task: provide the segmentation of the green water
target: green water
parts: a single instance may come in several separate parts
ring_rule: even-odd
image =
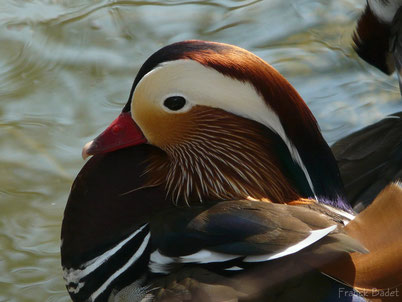
[[[59,253],[59,235],[63,211],[72,181],[83,164],[80,154],[82,146],[99,132],[116,116],[127,99],[132,80],[142,63],[152,52],[169,43],[186,39],[199,39],[220,41],[238,45],[256,53],[283,73],[298,90],[316,115],[326,138],[331,143],[349,133],[402,108],[396,79],[387,77],[359,60],[350,46],[350,38],[356,18],[364,4],[365,0],[344,0],[198,1],[156,1],[2,0],[0,4],[0,276],[0,301],[69,301],[64,288]]]

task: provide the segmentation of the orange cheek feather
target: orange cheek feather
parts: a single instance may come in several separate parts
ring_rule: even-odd
[[[165,112],[161,109],[150,106],[141,106],[143,107],[134,108],[134,118],[137,123],[143,132],[149,143],[158,147],[162,148],[181,143],[184,139],[187,133],[192,131],[194,124],[191,120],[190,114],[186,113],[171,113]]]

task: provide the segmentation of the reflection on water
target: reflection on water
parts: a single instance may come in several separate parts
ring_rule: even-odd
[[[285,75],[298,90],[316,115],[326,138],[331,142],[402,107],[396,82],[358,60],[350,46],[350,37],[356,17],[364,4],[365,0],[241,1],[162,1],[34,0],[30,1],[6,0],[0,3],[0,198],[0,301],[69,301],[64,288],[59,261],[59,235],[63,209],[72,180],[83,164],[80,155],[81,146],[96,134],[114,118],[126,100],[133,77],[143,61],[153,52],[165,44],[186,39],[199,39],[220,41],[235,44],[251,50],[272,64]]]

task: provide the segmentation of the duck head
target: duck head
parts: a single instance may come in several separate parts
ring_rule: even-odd
[[[300,197],[315,197],[343,209],[349,209],[348,204],[343,201],[343,188],[335,160],[321,133],[314,117],[300,96],[284,77],[264,61],[246,50],[227,44],[200,41],[184,41],[164,47],[149,58],[141,68],[134,82],[128,102],[119,117],[99,136],[84,147],[83,157],[112,151],[129,146],[146,143],[156,147],[150,156],[145,173],[150,186],[164,186],[170,199],[176,202],[183,200],[187,202],[207,200],[244,198],[248,196],[256,198],[267,198],[275,202],[287,202]]]
[[[389,75],[395,71],[395,65],[398,69],[398,75],[401,80],[401,70],[402,58],[401,54],[402,42],[402,32],[401,28],[402,22],[402,0],[368,0],[365,10],[359,19],[357,25],[356,30],[353,36],[354,48],[358,55],[367,62]]]

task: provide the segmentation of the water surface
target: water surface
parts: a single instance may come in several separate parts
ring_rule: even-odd
[[[72,181],[83,164],[80,155],[82,146],[102,130],[116,116],[127,99],[132,80],[141,65],[150,54],[166,44],[185,39],[200,39],[218,41],[239,45],[256,53],[284,74],[298,90],[315,114],[326,138],[331,143],[353,131],[378,120],[385,115],[402,109],[397,81],[368,66],[357,57],[350,45],[354,23],[365,2],[364,0],[348,0],[192,1],[130,1],[34,0],[30,1],[2,0],[0,6],[0,280],[0,301],[68,301],[62,278],[59,251],[59,235],[63,211]]]

